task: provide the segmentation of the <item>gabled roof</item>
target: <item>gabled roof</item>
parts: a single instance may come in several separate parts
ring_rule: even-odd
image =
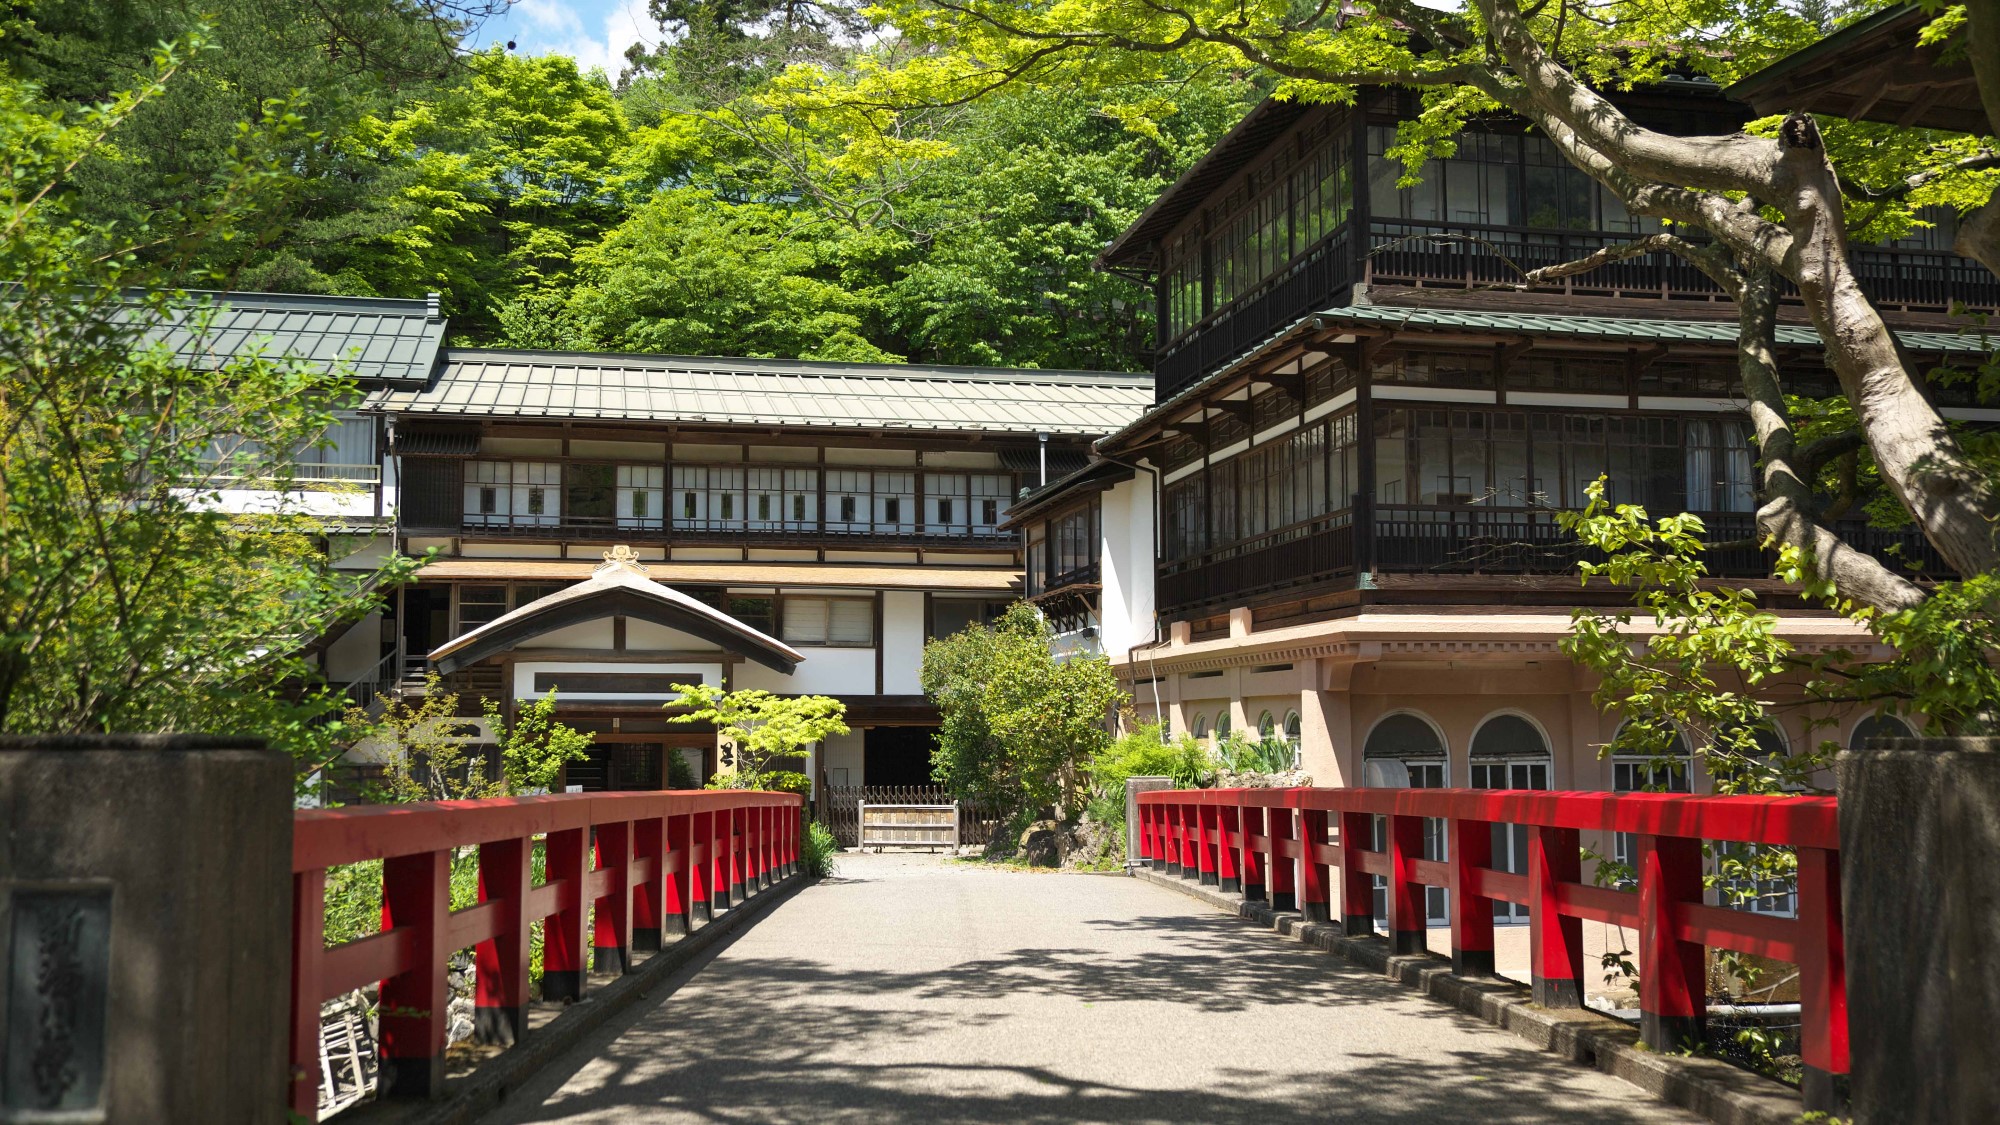
[[[1726,88],[1724,94],[1767,116],[1799,110],[1858,120],[1986,135],[1995,128],[1987,119],[1970,63],[1960,56],[1944,62],[1946,51],[1965,45],[1962,32],[1945,43],[1922,45],[1918,37],[1939,15],[1912,3],[1886,8],[1837,30],[1815,44],[1784,57]]]
[[[686,632],[781,673],[790,674],[805,657],[799,652],[727,614],[653,579],[627,548],[613,548],[588,579],[520,607],[431,651],[427,659],[444,675],[561,628],[606,617],[623,616]]]
[[[328,364],[345,361],[345,371],[363,382],[421,383],[428,379],[443,341],[446,324],[435,295],[425,300],[264,293],[196,291],[188,294],[190,301],[172,320],[153,326],[148,332],[196,367],[209,367],[252,354]]]
[[[1093,436],[1119,429],[1152,403],[1152,376],[1118,373],[701,357],[654,356],[447,348],[434,381],[420,389],[385,389],[370,395],[364,409],[404,416],[585,419],[956,432],[1042,433]]]

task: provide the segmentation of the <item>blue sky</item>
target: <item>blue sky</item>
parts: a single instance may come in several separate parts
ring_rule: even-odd
[[[622,66],[625,49],[635,42],[657,42],[660,30],[648,15],[646,0],[517,0],[506,14],[488,21],[468,42],[475,48],[513,40],[520,55],[567,54],[577,58],[582,68],[601,67],[614,82]]]

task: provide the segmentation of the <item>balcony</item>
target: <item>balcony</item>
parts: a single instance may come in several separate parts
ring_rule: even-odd
[[[1371,532],[1366,544],[1357,544],[1351,513],[1343,512],[1181,560],[1160,563],[1156,596],[1163,614],[1211,608],[1294,588],[1353,589],[1360,571],[1414,575],[1575,576],[1578,563],[1603,559],[1558,525],[1548,510],[1382,506],[1362,522]],[[1704,513],[1711,548],[1704,557],[1711,576],[1744,580],[1770,578],[1773,557],[1761,547],[1750,513]],[[1838,521],[1833,527],[1855,547],[1934,577],[1949,576],[1950,569],[1917,531],[1874,528],[1861,521]]]
[[[1526,271],[1576,260],[1604,247],[1634,241],[1638,233],[1564,230],[1379,218],[1368,223],[1367,253],[1356,267],[1348,227],[1321,242],[1281,274],[1228,303],[1173,340],[1155,356],[1156,400],[1163,402],[1312,312],[1347,304],[1355,281],[1382,288],[1411,287],[1470,289],[1517,283]],[[1868,247],[1854,250],[1853,263],[1867,293],[1885,310],[1938,313],[1960,307],[1985,311],[2000,309],[2000,279],[1980,264],[1948,252]],[[1724,302],[1727,297],[1705,274],[1674,256],[1662,253],[1636,257],[1540,287],[1536,291],[1570,296],[1689,303]],[[1796,288],[1782,283],[1783,299],[1797,302]]]
[[[458,524],[432,527],[407,521],[405,532],[438,533],[478,538],[542,541],[580,541],[765,548],[961,548],[1013,552],[1019,548],[1019,536],[984,526],[823,526],[813,521],[723,521],[715,520],[669,521],[643,519],[541,516],[467,515]]]
[[[1377,218],[1371,224],[1364,280],[1371,285],[1470,288],[1518,282],[1527,271],[1576,260],[1606,246],[1624,244],[1643,236],[1637,233],[1577,231]],[[1888,310],[1946,312],[1957,306],[1983,310],[2000,309],[2000,279],[1976,262],[1944,251],[1857,247],[1852,261],[1863,286],[1878,306]],[[1720,301],[1725,295],[1705,274],[1673,255],[1661,253],[1635,257],[1541,287],[1537,291],[1579,296],[1682,301]],[[1797,301],[1797,288],[1784,281],[1780,292],[1785,299]]]

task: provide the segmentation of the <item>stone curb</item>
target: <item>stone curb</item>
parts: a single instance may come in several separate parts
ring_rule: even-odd
[[[348,1125],[468,1125],[500,1107],[509,1095],[612,1018],[648,1000],[650,992],[683,967],[748,927],[810,882],[803,872],[791,875],[756,894],[653,955],[632,972],[593,990],[535,1031],[520,1045],[498,1054],[466,1076],[447,1083],[447,1095],[428,1105],[394,1100],[365,1103],[328,1120]]]
[[[1307,923],[1298,912],[1275,912],[1265,903],[1251,901],[1142,866],[1133,871],[1140,879],[1176,890],[1305,945],[1375,971],[1518,1036],[1544,1050],[1612,1075],[1720,1125],[1795,1125],[1805,1114],[1802,1095],[1787,1085],[1716,1059],[1657,1053],[1638,1045],[1638,1029],[1591,1009],[1549,1009],[1532,1004],[1527,987],[1503,978],[1455,976],[1448,959],[1432,954],[1392,956],[1384,937],[1349,938],[1337,924]]]

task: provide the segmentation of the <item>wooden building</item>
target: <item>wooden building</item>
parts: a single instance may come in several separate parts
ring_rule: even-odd
[[[1027,559],[1027,591],[1078,645],[1107,653],[1144,714],[1205,739],[1233,731],[1290,741],[1315,783],[1631,789],[1663,780],[1648,763],[1599,758],[1622,716],[1597,712],[1590,679],[1558,650],[1573,606],[1622,601],[1622,591],[1578,587],[1579,545],[1556,524],[1555,511],[1583,506],[1588,484],[1608,473],[1614,499],[1702,515],[1710,530],[1712,572],[1777,598],[1788,636],[1808,652],[1829,646],[1875,651],[1851,622],[1783,599],[1754,533],[1755,455],[1735,373],[1735,308],[1703,274],[1665,255],[1638,258],[1530,290],[1521,274],[1656,230],[1514,119],[1483,121],[1409,187],[1388,151],[1414,104],[1403,94],[1373,90],[1351,107],[1263,103],[1104,250],[1100,265],[1153,285],[1159,323],[1155,402],[1140,418],[1094,445],[1099,459],[1014,505]],[[1971,313],[2000,309],[2000,278],[1951,252],[1949,215],[1904,242],[1855,251],[1871,292],[1922,365],[1976,367],[1991,349]],[[1754,113],[1709,82],[1673,81],[1617,99],[1638,121],[1679,132],[1729,132]],[[1795,298],[1787,298],[1778,338],[1789,388],[1823,394],[1835,385]],[[1779,743],[1899,730],[1899,719],[1854,713],[1809,728],[1805,708],[1780,707]],[[1854,518],[1836,520],[1852,541],[1936,576],[1942,564],[1917,534],[1872,530]],[[2000,421],[2000,411],[1974,408],[1963,385],[1932,388],[1955,417]],[[1706,786],[1698,767],[1673,784]]]

